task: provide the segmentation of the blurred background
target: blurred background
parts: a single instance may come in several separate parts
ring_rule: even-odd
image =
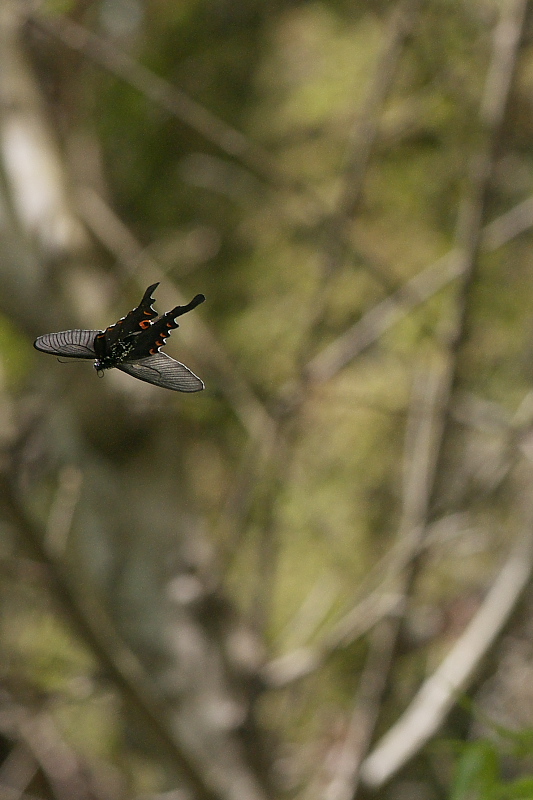
[[[266,800],[270,798],[425,800],[533,796],[533,646],[532,642],[533,426],[533,13],[527,0],[246,0],[0,0],[0,799]],[[90,362],[62,362],[32,349],[36,335],[73,328],[105,329],[138,304],[147,286],[159,281],[155,306],[160,314],[202,292],[207,302],[184,317],[165,348],[204,379],[206,391],[188,396],[149,385],[113,369],[99,379]]]

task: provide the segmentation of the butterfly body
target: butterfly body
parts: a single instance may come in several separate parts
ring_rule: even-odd
[[[123,341],[118,341],[107,348],[105,340],[105,330],[96,335],[94,342],[95,353],[97,357],[94,364],[96,371],[100,372],[104,370],[117,367],[128,359],[134,349],[134,344],[129,336]]]
[[[139,305],[125,316],[104,330],[74,330],[48,334],[38,337],[34,343],[35,349],[52,354],[75,358],[94,359],[94,366],[98,373],[110,368],[117,368],[141,380],[176,391],[189,392],[201,391],[204,387],[203,382],[187,367],[160,351],[172,330],[179,327],[176,318],[190,311],[206,299],[202,294],[196,295],[190,303],[184,306],[178,306],[156,319],[157,315],[152,306],[152,293],[159,284],[148,287]]]

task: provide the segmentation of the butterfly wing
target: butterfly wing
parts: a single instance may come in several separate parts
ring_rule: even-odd
[[[192,301],[186,305],[176,307],[172,310],[164,314],[141,331],[129,337],[133,347],[128,357],[128,361],[139,361],[158,352],[160,348],[164,346],[165,342],[172,330],[180,326],[175,319],[194,309],[205,300],[204,294],[199,294],[194,297]]]
[[[86,359],[95,359],[94,341],[95,337],[101,332],[97,330],[69,330],[44,335],[37,338],[34,343],[34,347],[40,351],[58,356]]]
[[[157,316],[157,314],[151,304],[156,301],[151,295],[160,283],[155,283],[147,288],[139,305],[122,318],[112,325],[108,327],[102,335],[105,339],[105,345],[107,349],[117,341],[123,339],[128,335],[137,333],[145,329],[150,327],[150,320]]]
[[[159,352],[154,355],[132,362],[124,362],[117,365],[118,369],[134,377],[157,386],[181,392],[196,392],[204,389],[204,383],[187,367],[164,353]]]

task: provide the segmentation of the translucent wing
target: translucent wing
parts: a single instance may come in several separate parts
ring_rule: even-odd
[[[118,369],[139,379],[158,386],[176,391],[187,392],[196,392],[204,389],[204,383],[189,369],[183,364],[173,359],[164,353],[159,352],[154,355],[132,362],[124,362],[117,365]]]
[[[34,343],[34,346],[37,350],[59,356],[87,359],[95,359],[94,341],[95,337],[101,332],[96,330],[69,330],[44,335],[37,338]]]

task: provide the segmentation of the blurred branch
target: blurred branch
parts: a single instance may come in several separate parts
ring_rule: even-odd
[[[404,564],[400,593],[406,601],[417,573],[420,549],[427,525],[430,505],[435,495],[437,465],[442,455],[452,392],[456,381],[459,352],[465,333],[469,310],[469,293],[482,236],[481,221],[492,168],[493,152],[504,115],[506,101],[511,82],[525,9],[521,1],[505,11],[495,31],[493,55],[480,111],[481,126],[485,133],[485,141],[471,163],[470,176],[458,217],[455,249],[427,270],[416,276],[394,296],[375,307],[345,335],[307,365],[307,373],[312,381],[326,380],[373,341],[407,311],[400,306],[399,299],[411,308],[454,278],[459,278],[455,315],[447,340],[447,351],[439,368],[432,371],[432,386],[421,386],[422,410],[415,411],[419,403],[414,399],[407,434],[405,463],[407,467],[403,515],[399,536],[403,557],[395,565]],[[378,622],[361,683],[343,757],[327,794],[328,798],[352,797],[358,784],[358,771],[365,749],[371,740],[389,670],[392,663],[400,626],[400,618]],[[278,686],[317,668],[327,652],[326,648],[297,651],[274,661],[266,669],[266,677]],[[506,215],[485,228],[483,243],[487,249],[501,245],[506,237],[516,235],[531,218],[531,202],[517,207],[516,214]],[[506,79],[495,79],[501,71]],[[371,763],[372,754],[363,764]]]
[[[30,794],[25,791],[35,777],[38,771],[38,765],[25,744],[21,742],[16,742],[0,766],[0,800],[37,800],[43,799]],[[5,718],[4,709],[2,709],[2,729],[6,736],[13,738],[13,731],[9,730]]]
[[[514,0],[505,6],[493,33],[493,48],[480,109],[480,124],[483,137],[477,153],[471,159],[467,185],[459,210],[456,231],[456,247],[460,269],[456,290],[454,317],[446,323],[448,328],[445,338],[448,377],[443,398],[442,411],[443,421],[440,438],[437,447],[437,463],[442,460],[447,429],[451,411],[450,402],[458,380],[460,350],[467,336],[471,313],[472,295],[471,289],[475,279],[482,236],[482,222],[492,174],[494,156],[500,132],[504,121],[508,98],[516,66],[528,0]],[[437,493],[434,484],[431,492]]]
[[[94,33],[65,16],[46,17],[34,15],[28,20],[40,30],[72,49],[80,52],[124,81],[194,130],[229,156],[237,159],[276,188],[303,191],[313,200],[315,206],[322,205],[318,197],[311,193],[311,189],[295,179],[290,178],[276,163],[269,152],[252,141],[239,131],[226,123],[198,102],[192,99],[182,90],[174,86],[145,67],[104,37]]]
[[[321,668],[332,654],[370,631],[385,618],[399,614],[403,606],[403,597],[397,592],[386,592],[378,589],[358,603],[350,613],[349,637],[342,624],[344,620],[333,628],[319,645],[297,648],[268,662],[263,669],[262,674],[265,684],[270,688],[283,688],[303,678]]]
[[[322,260],[319,285],[310,304],[307,324],[296,361],[303,363],[324,313],[325,284],[344,259],[348,249],[350,214],[361,191],[370,155],[378,134],[378,125],[383,105],[392,85],[404,41],[415,19],[414,9],[418,6],[418,0],[402,0],[392,11],[384,37],[385,43],[360,116],[361,121],[356,127],[351,137],[350,150],[346,157],[347,165],[337,206],[323,223]],[[259,503],[259,515],[262,520],[259,547],[259,560],[253,616],[258,629],[264,633],[267,623],[275,582],[278,548],[277,522],[276,518],[278,498],[289,477],[293,450],[291,446],[299,434],[299,410],[306,393],[306,375],[300,374],[286,395],[282,392],[273,414],[275,421],[268,446],[270,458],[264,460],[265,478]]]
[[[456,247],[410,279],[394,293],[365,313],[356,323],[309,361],[305,368],[306,375],[311,383],[323,383],[330,379],[418,306],[422,304],[461,275],[464,266],[458,250]],[[480,246],[484,252],[493,252],[533,226],[533,197],[530,197],[483,227]]]
[[[405,442],[403,507],[397,538],[411,555],[411,559],[399,579],[398,590],[403,599],[402,612],[406,605],[412,582],[412,565],[417,556],[427,520],[430,491],[434,473],[441,397],[443,382],[442,370],[437,366],[419,370],[415,376]],[[350,800],[355,794],[359,781],[359,768],[370,744],[382,705],[382,701],[394,657],[403,614],[399,613],[378,623],[372,632],[369,651],[359,685],[355,707],[349,729],[353,732],[352,749],[346,748],[336,774],[326,795],[329,800]]]
[[[365,761],[361,771],[364,782],[374,788],[380,787],[387,781],[418,751],[439,728],[448,712],[496,640],[510,616],[530,578],[533,567],[533,525],[530,521],[515,544],[507,560],[489,590],[483,603],[442,663],[420,689],[408,708],[378,743],[371,754]]]
[[[49,713],[43,711],[32,713],[23,708],[14,709],[14,725],[16,733],[29,749],[46,778],[56,800],[96,800],[103,797],[102,793],[94,790],[91,784],[90,773],[72,748],[59,733],[53,719]]]
[[[315,356],[306,364],[305,372],[310,382],[317,384],[327,381],[336,375],[339,371],[376,341],[395,324],[402,319],[416,307],[432,296],[459,275],[462,267],[456,251],[452,251],[412,278],[393,294],[370,309],[354,325]]]
[[[259,496],[257,500],[257,516],[260,528],[258,546],[258,566],[251,611],[252,623],[257,633],[264,639],[267,633],[276,585],[276,579],[280,546],[280,533],[278,525],[277,512],[284,488],[289,481],[293,450],[290,446],[292,437],[290,427],[293,420],[290,417],[276,419],[277,426],[268,444],[267,457],[262,460],[263,472]],[[258,459],[263,455],[258,452]]]
[[[411,409],[406,437],[404,463],[405,474],[402,515],[395,544],[392,549],[397,553],[394,559],[390,559],[386,575],[379,586],[338,622],[326,636],[320,646],[290,653],[275,660],[265,667],[265,680],[276,686],[286,685],[315,669],[336,650],[380,624],[390,625],[383,617],[401,617],[405,603],[405,571],[412,560],[418,556],[427,515],[428,487],[433,477],[436,433],[435,427],[442,386],[442,373],[434,366],[428,370],[419,370],[413,382]],[[378,634],[379,641],[383,644],[382,637]]]
[[[50,510],[46,527],[45,542],[46,548],[60,558],[64,553],[82,486],[83,476],[80,470],[72,465],[67,465],[60,470],[57,491]]]
[[[503,8],[493,36],[493,49],[480,108],[480,122],[483,138],[478,151],[471,160],[468,182],[458,215],[456,243],[461,270],[458,283],[453,317],[445,341],[447,349],[439,382],[437,412],[431,444],[431,467],[420,487],[413,494],[413,508],[420,515],[418,537],[423,536],[430,505],[435,505],[437,492],[437,476],[443,456],[450,418],[451,401],[457,382],[461,348],[467,334],[471,308],[471,288],[474,280],[482,229],[482,220],[492,172],[494,152],[504,118],[524,24],[527,0],[515,0]],[[502,602],[500,585],[498,581],[490,591],[488,609],[479,624],[482,634],[474,627],[477,648],[471,640],[472,652],[469,660],[462,657],[460,670],[456,659],[452,660],[456,673],[449,673],[449,662],[445,661],[437,684],[444,673],[449,679],[452,697],[460,674],[463,681],[467,679],[493,637],[486,635],[486,617],[490,618],[493,630],[499,630],[502,624],[500,615],[496,620],[493,610],[495,596]],[[425,740],[436,729],[426,726],[427,736],[412,742],[410,748],[404,751],[404,757],[389,759],[386,767],[380,752],[382,744],[378,745],[362,764],[362,774],[370,785],[378,786],[416,752],[421,741]],[[405,592],[407,596],[419,570],[419,559],[414,557],[405,576]],[[520,565],[511,557],[514,566],[511,571],[516,573],[517,565],[522,571],[522,586],[530,573],[529,561],[522,552]],[[439,721],[452,703],[444,702],[432,718]],[[504,605],[509,611],[516,599],[515,593],[511,602]],[[388,733],[381,742],[388,742]],[[440,687],[436,695],[443,694]],[[504,581],[508,591],[508,581]]]
[[[325,285],[329,277],[341,267],[352,247],[350,240],[350,230],[355,212],[360,201],[369,163],[379,135],[384,105],[392,88],[405,43],[415,24],[420,0],[399,0],[390,13],[383,36],[382,50],[367,89],[365,99],[357,113],[357,121],[351,132],[345,155],[344,171],[340,175],[340,189],[333,212],[323,221],[322,257],[320,267],[320,281],[310,306],[307,341],[309,347],[312,343],[313,335],[324,316],[326,299]],[[373,264],[367,261],[367,266],[376,276],[380,282],[390,288],[390,280]]]
[[[358,120],[350,136],[345,159],[345,164],[340,193],[337,202],[337,213],[339,217],[352,218],[359,204],[370,159],[380,133],[384,105],[391,91],[405,43],[416,23],[421,0],[400,0],[394,7],[390,15],[384,37],[381,55],[366,92],[366,98],[357,114]]]
[[[165,707],[144,669],[131,650],[122,642],[110,620],[94,596],[81,595],[74,590],[65,569],[47,550],[44,544],[44,534],[27,514],[10,479],[4,470],[0,476],[0,495],[3,512],[16,527],[31,553],[47,570],[50,589],[54,598],[71,625],[108,675],[124,698],[132,704],[174,761],[188,783],[198,796],[207,800],[220,800],[221,796],[213,790],[188,754],[181,747],[170,728]]]
[[[393,656],[393,646],[396,638],[399,622],[394,617],[385,620],[375,627],[369,639],[369,650],[359,682],[356,702],[340,752],[337,756],[335,773],[324,793],[325,800],[352,800],[357,789],[359,765],[366,752],[379,714],[380,700],[386,688],[386,683]]]
[[[2,218],[7,213],[12,229],[27,244],[31,243],[44,258],[61,258],[67,253],[79,253],[87,244],[85,233],[72,211],[71,199],[60,152],[51,129],[45,108],[35,82],[35,77],[21,41],[20,28],[22,23],[21,4],[15,0],[4,0],[0,5],[0,191],[5,198],[2,202]],[[32,263],[32,269],[19,262],[17,272],[23,271],[27,292],[38,283],[40,272],[38,265]],[[17,274],[17,289],[21,277]]]

